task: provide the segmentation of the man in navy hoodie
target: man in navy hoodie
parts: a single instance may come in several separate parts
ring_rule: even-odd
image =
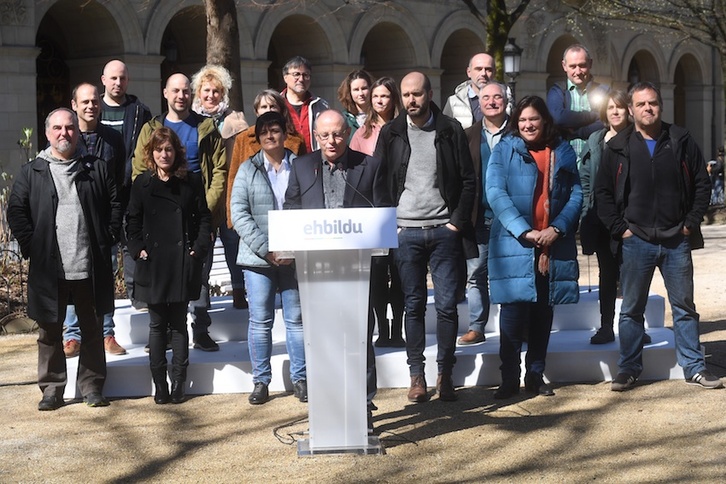
[[[693,269],[691,249],[704,247],[700,225],[709,203],[710,183],[701,151],[687,130],[661,121],[662,98],[659,90],[650,82],[638,82],[629,91],[629,110],[635,124],[624,129],[607,143],[596,180],[595,190],[598,215],[611,233],[613,249],[621,254],[620,278],[623,295],[619,324],[620,351],[619,370],[611,385],[612,391],[625,391],[633,386],[643,370],[644,316],[651,281],[656,267],[661,271],[672,309],[674,337],[678,364],[682,367],[687,383],[707,388],[722,388],[722,381],[707,370],[699,339],[699,317],[694,302]]]

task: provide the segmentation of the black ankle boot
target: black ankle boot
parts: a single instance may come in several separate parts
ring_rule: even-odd
[[[170,399],[169,389],[168,385],[166,381],[162,383],[155,383],[155,387],[154,402],[157,404],[165,404],[169,403]]]
[[[154,402],[157,404],[167,404],[170,400],[169,388],[168,388],[166,368],[151,369],[153,382],[155,387]]]
[[[375,343],[375,347],[388,347],[390,342],[390,336],[388,322],[387,320],[382,320],[384,321],[378,320],[378,330],[379,336]]]
[[[184,390],[185,382],[181,381],[173,381],[171,388],[171,403],[178,404],[185,402],[185,395]]]
[[[394,318],[391,322],[391,327],[390,346],[400,348],[405,347],[406,343],[402,336],[402,320]]]

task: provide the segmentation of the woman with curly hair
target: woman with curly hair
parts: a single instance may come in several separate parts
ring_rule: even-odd
[[[248,128],[248,124],[243,113],[231,109],[229,105],[229,95],[232,85],[232,78],[228,70],[218,65],[206,65],[192,76],[191,83],[193,98],[191,109],[200,115],[214,118],[216,127],[225,142],[227,164],[230,163],[236,135]],[[225,259],[230,275],[233,297],[233,304],[235,308],[246,308],[244,280],[241,269],[234,262],[239,243],[239,236],[225,224],[221,224],[219,228],[219,235],[224,247]],[[228,182],[234,178],[227,175]]]

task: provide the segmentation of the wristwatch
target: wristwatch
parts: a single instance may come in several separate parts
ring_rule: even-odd
[[[558,236],[562,235],[562,231],[555,226],[553,225],[549,226],[552,227],[555,232]]]

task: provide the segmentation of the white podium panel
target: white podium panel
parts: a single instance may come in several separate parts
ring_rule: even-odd
[[[377,436],[368,435],[366,381],[367,359],[367,328],[371,257],[375,249],[397,247],[395,208],[353,208],[347,209],[269,211],[269,251],[294,253],[302,309],[308,389],[309,439],[299,441],[298,455],[311,455],[325,453],[346,453],[375,454],[383,452]]]
[[[277,210],[269,211],[269,250],[274,252],[283,251],[319,251],[357,249],[397,248],[398,245],[395,208],[363,208],[300,210]]]
[[[336,452],[379,453],[381,448],[377,438],[367,434],[366,366],[367,324],[371,249],[359,250],[295,252],[295,256],[302,307],[306,362],[308,376],[308,406],[310,425],[309,441],[300,441],[299,451],[301,455]]]

